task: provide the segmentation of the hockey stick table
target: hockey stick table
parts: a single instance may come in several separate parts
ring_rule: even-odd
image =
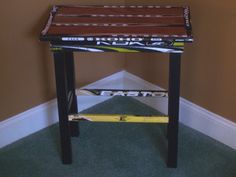
[[[180,76],[181,54],[184,48],[184,43],[194,41],[191,32],[190,14],[188,6],[181,7],[163,6],[53,6],[46,24],[40,35],[41,41],[49,41],[51,45],[51,49],[54,54],[55,71],[60,133],[62,161],[65,165],[72,163],[72,159],[71,136],[79,136],[78,120],[106,121],[111,122],[137,122],[168,123],[167,133],[168,141],[168,152],[167,167],[177,167],[178,145],[179,104],[180,82]],[[77,102],[75,90],[75,76],[73,52],[159,52],[169,54],[169,74],[168,105],[168,116],[143,116],[121,115],[78,115]],[[122,91],[106,90],[106,93],[118,93],[122,96],[164,96],[154,91]],[[105,93],[97,90],[96,92],[90,90],[89,93]]]

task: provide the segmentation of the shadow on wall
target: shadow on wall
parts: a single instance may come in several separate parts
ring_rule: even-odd
[[[35,39],[35,40],[37,44],[39,57],[38,56],[39,61],[38,62],[38,66],[37,66],[41,72],[42,76],[43,83],[43,93],[45,98],[54,98],[56,94],[55,92],[54,73],[54,66],[52,54],[50,51],[49,43],[44,41],[40,41],[39,38],[40,34],[43,29],[48,18],[48,15],[51,9],[51,6],[50,6],[42,12],[42,14],[33,26],[32,30],[31,28],[28,34],[31,39]]]

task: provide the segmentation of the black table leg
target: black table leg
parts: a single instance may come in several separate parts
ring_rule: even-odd
[[[57,98],[58,106],[59,122],[60,130],[60,138],[61,148],[62,162],[65,164],[71,164],[72,162],[72,155],[70,131],[69,123],[68,118],[68,90],[67,86],[66,65],[66,55],[64,51],[57,51],[54,52],[54,56],[55,71],[56,81]]]
[[[69,114],[78,114],[77,99],[75,91],[75,76],[74,61],[73,52],[65,52],[66,58],[66,64],[67,82],[68,91],[69,109],[68,107]],[[79,123],[77,122],[70,122],[70,132],[72,137],[78,137],[79,135]]]
[[[169,122],[167,131],[168,143],[168,155],[167,166],[172,168],[176,168],[177,167],[178,147],[178,136],[179,116],[179,105],[180,85],[180,72],[181,58],[181,54],[170,54],[169,63],[169,95],[168,108]]]

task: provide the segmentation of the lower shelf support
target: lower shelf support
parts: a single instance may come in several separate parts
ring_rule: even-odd
[[[138,115],[131,115],[113,114],[75,114],[73,115],[69,115],[68,117],[69,121],[79,121],[84,120],[96,122],[131,122],[136,123],[134,122],[141,123],[168,123],[169,121],[169,120],[168,116],[160,115],[152,115],[148,116]]]

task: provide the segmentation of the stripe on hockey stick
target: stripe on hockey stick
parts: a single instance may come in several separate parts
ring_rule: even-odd
[[[78,114],[74,115],[69,115],[68,119],[70,120],[68,121],[79,121],[84,120],[96,122],[129,122],[146,123],[168,123],[169,121],[169,120],[168,116],[158,116],[154,115],[150,116],[134,115],[130,115],[108,114]]]
[[[101,96],[121,96],[138,97],[168,97],[168,93],[167,91],[157,90],[126,90],[104,89],[82,89],[77,91],[77,95],[84,95]]]

